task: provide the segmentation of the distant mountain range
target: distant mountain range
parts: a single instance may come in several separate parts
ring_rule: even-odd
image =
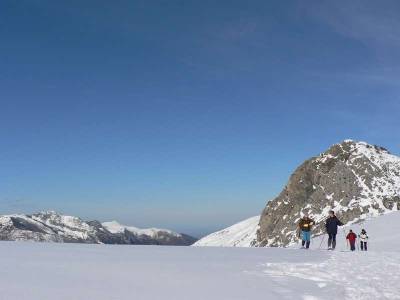
[[[298,242],[297,231],[297,224],[303,214],[308,213],[317,223],[313,231],[315,236],[324,233],[324,220],[332,208],[343,222],[349,224],[359,222],[369,217],[376,217],[394,211],[400,210],[400,157],[393,155],[384,148],[366,143],[349,140],[345,140],[341,143],[334,145],[318,156],[309,159],[299,166],[291,176],[287,184],[276,198],[268,202],[260,217],[254,217],[203,238],[193,245],[200,246],[286,246]]]
[[[62,215],[52,211],[48,211],[29,215],[22,214],[8,215],[4,215],[0,216],[0,240],[15,241],[29,241],[48,242],[71,243],[121,244],[134,245],[172,245],[187,246],[193,244],[196,240],[194,237],[164,229],[150,228],[152,229],[141,229],[122,225],[115,221],[102,223],[98,221],[84,221],[77,217]]]

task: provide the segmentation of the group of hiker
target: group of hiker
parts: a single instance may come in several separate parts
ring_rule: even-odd
[[[358,236],[358,237],[360,240],[360,247],[361,251],[367,251],[367,244],[368,236],[364,228],[361,232]],[[346,238],[349,242],[351,251],[355,251],[356,249],[355,244],[356,246],[356,242],[357,236],[352,230],[350,230],[348,236],[347,234]]]
[[[325,226],[326,232],[328,235],[328,250],[334,250],[336,247],[336,236],[338,232],[338,227],[345,225],[336,217],[335,212],[331,210],[327,219],[326,218]],[[311,230],[314,224],[315,226],[315,221],[310,218],[308,214],[304,214],[304,215],[298,224],[299,230],[299,236],[301,233],[302,244],[302,248],[309,249],[311,240]],[[367,246],[368,236],[366,231],[363,228],[361,232],[358,236],[351,230],[349,232],[346,236],[346,240],[347,240],[350,246],[351,251],[356,251],[356,241],[358,237],[360,241],[360,247],[361,251],[367,251]]]

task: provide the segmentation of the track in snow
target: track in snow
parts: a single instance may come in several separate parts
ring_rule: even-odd
[[[316,290],[335,287],[334,299],[342,298],[347,299],[400,299],[400,288],[398,284],[400,280],[400,253],[346,252],[338,252],[333,251],[330,257],[327,261],[314,263],[266,263],[264,273],[268,276],[283,278],[291,277],[304,279],[315,283]],[[303,295],[303,299],[323,299],[317,291],[315,294]]]
[[[0,300],[14,299],[23,300],[39,299],[44,300],[88,300],[123,300],[127,299],[154,300],[205,300],[286,299],[322,300],[327,299],[399,299],[400,254],[396,252],[389,253],[379,252],[358,253],[268,248],[173,247],[88,245],[2,242],[0,246]]]

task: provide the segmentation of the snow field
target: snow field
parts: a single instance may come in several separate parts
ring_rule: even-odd
[[[347,252],[343,231],[339,230],[337,251],[330,251],[319,249],[322,236],[312,240],[312,250],[303,250],[291,248],[189,247],[106,245],[68,244],[21,242],[0,242],[0,300],[18,299],[63,300],[123,300],[127,299],[154,300],[205,300],[290,299],[316,300],[349,299],[374,300],[379,299],[400,299],[400,236],[398,230],[400,226],[400,212],[395,212],[351,226],[357,234],[361,228],[365,228],[370,236],[370,252]]]

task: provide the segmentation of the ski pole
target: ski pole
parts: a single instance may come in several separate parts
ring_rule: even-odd
[[[324,233],[320,244],[319,249],[321,249],[323,243],[325,238],[325,234]]]

